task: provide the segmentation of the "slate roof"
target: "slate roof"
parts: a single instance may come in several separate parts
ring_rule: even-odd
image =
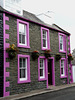
[[[47,26],[47,27],[60,31],[65,32],[65,34],[69,34],[70,36],[70,33],[64,30],[57,25],[56,24],[50,25],[46,23],[45,23],[36,16],[36,15],[24,10],[23,11],[23,16],[21,16],[21,17],[29,20],[40,24],[43,25]],[[4,9],[0,6],[0,10],[3,11],[5,11],[10,12]],[[16,15],[15,13],[14,15]],[[18,14],[18,16],[19,16],[19,15]]]

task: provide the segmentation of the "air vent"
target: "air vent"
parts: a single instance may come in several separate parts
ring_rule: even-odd
[[[20,14],[21,14],[21,11],[17,10],[17,13]]]

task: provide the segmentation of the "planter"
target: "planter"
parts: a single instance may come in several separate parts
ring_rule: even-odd
[[[16,52],[14,50],[10,50],[8,54],[10,59],[12,59],[16,57]]]
[[[13,44],[8,47],[10,48],[6,48],[6,52],[8,53],[10,59],[11,59],[15,58],[17,54],[19,51],[17,47]]]
[[[46,58],[51,57],[51,53],[50,55],[51,50],[45,50],[44,55]]]
[[[56,54],[55,57],[56,61],[60,60],[62,58],[60,54]]]
[[[32,54],[32,59],[35,60],[39,57],[39,52],[37,51],[33,51]]]
[[[71,52],[68,56],[68,62],[70,63],[73,59]]]
[[[49,53],[44,53],[44,55],[46,58],[51,57],[51,54]]]

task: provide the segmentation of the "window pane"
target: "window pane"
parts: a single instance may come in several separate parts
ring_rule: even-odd
[[[19,23],[19,32],[24,33],[24,24]]]
[[[21,43],[21,34],[19,34],[19,43]]]
[[[43,39],[43,47],[46,47],[46,41],[47,40]]]
[[[63,36],[60,35],[60,50],[63,50]]]
[[[20,69],[20,78],[25,78],[26,77],[26,73],[25,69]]]
[[[60,45],[60,49],[62,50],[63,49],[62,45],[63,46],[61,42]]]
[[[62,44],[63,40],[63,36],[60,35],[60,41]]]
[[[46,35],[43,35],[43,38],[46,39]]]
[[[25,35],[22,35],[22,44],[25,44]]]
[[[19,63],[21,69],[22,66],[22,59],[21,57]]]
[[[40,76],[43,76],[43,69],[40,69]]]
[[[40,59],[40,67],[43,67],[43,59]]]
[[[43,30],[43,35],[46,35],[46,30]]]
[[[23,60],[23,67],[26,67],[26,61],[24,57]]]
[[[61,68],[61,74],[63,74],[63,68]]]

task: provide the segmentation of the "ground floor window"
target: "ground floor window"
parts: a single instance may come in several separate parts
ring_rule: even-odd
[[[18,83],[30,82],[30,56],[28,55],[23,55],[19,54],[18,57]]]
[[[46,60],[44,56],[40,56],[38,59],[38,76],[39,80],[45,80],[46,78]]]
[[[61,78],[66,77],[66,59],[65,58],[61,58],[60,63],[60,76]]]

